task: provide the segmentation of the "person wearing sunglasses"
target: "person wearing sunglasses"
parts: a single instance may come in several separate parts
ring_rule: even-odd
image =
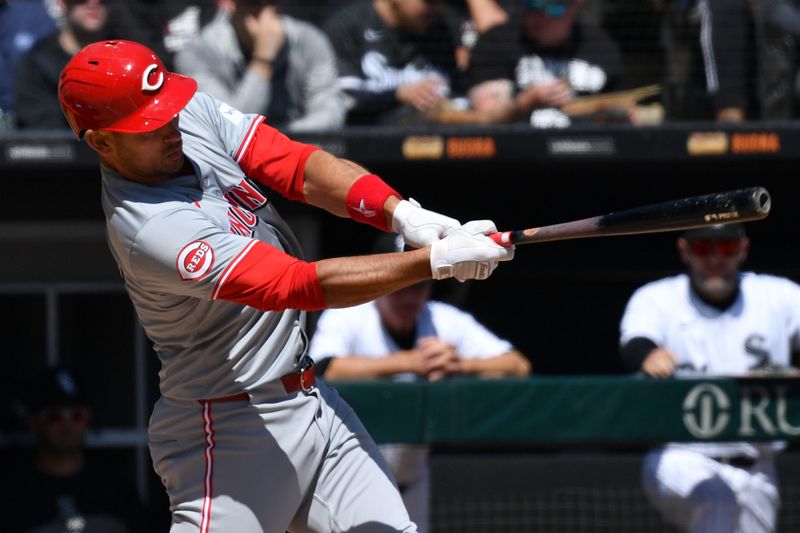
[[[621,321],[621,353],[623,364],[629,369],[653,378],[744,375],[750,373],[792,372],[800,349],[800,285],[786,278],[740,271],[749,253],[750,242],[741,224],[726,224],[688,231],[676,241],[680,257],[687,269],[685,273],[648,283],[634,292],[628,303]],[[642,477],[646,494],[665,519],[687,531],[716,533],[736,531],[759,532],[774,531],[780,502],[774,457],[785,445],[779,442],[694,442],[669,444],[651,451],[644,458]]]
[[[601,27],[582,22],[578,15],[585,0],[517,0],[515,4],[518,14],[509,18],[508,23],[495,26],[481,33],[472,51],[469,73],[469,99],[479,121],[492,123],[528,121],[535,127],[563,127],[571,124],[570,118],[558,109],[577,97],[621,89],[623,73],[621,54],[617,46]],[[619,120],[627,120],[626,115]]]
[[[0,511],[3,517],[2,530],[17,533],[55,531],[90,533],[94,532],[115,533],[150,531],[150,519],[134,489],[134,484],[118,471],[103,464],[86,449],[86,438],[91,415],[87,400],[73,373],[64,366],[44,370],[33,377],[28,385],[29,398],[26,403],[28,424],[37,444],[32,462],[4,466],[4,482],[0,490]]]

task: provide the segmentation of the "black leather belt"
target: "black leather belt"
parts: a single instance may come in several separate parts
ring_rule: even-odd
[[[722,464],[726,464],[735,467],[744,469],[748,469],[753,467],[757,463],[757,459],[747,456],[734,456],[730,457],[712,457],[712,459]]]

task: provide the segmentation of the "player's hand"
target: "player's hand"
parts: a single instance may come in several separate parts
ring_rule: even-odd
[[[442,78],[428,78],[419,81],[406,84],[399,87],[395,92],[396,98],[399,102],[410,106],[422,112],[427,112],[432,110],[441,104],[447,93],[447,84]]]
[[[507,261],[513,259],[514,253],[514,247],[506,248],[498,245],[485,235],[496,232],[496,228],[493,222],[486,220],[469,222],[443,239],[435,242],[431,246],[430,260],[433,278],[438,280],[453,277],[462,282],[469,279],[475,279],[482,280],[488,278],[497,266],[499,261]]]
[[[453,345],[445,342],[435,337],[425,337],[418,340],[418,347],[424,358],[426,366],[426,375],[429,381],[433,382],[452,374],[462,373],[461,361]]]
[[[531,86],[524,90],[517,96],[517,100],[521,107],[527,112],[536,108],[549,107],[559,107],[564,105],[573,99],[572,91],[568,83],[563,80],[554,80],[554,81],[539,83]]]
[[[672,352],[663,348],[656,348],[649,353],[642,364],[642,371],[651,377],[660,378],[673,376],[677,362],[677,359]]]
[[[406,244],[416,248],[427,246],[444,237],[461,226],[460,221],[423,208],[413,199],[399,201],[394,211],[392,221],[392,227],[393,231],[402,235]]]
[[[285,40],[285,29],[275,6],[264,7],[257,15],[249,15],[245,17],[245,28],[253,42],[253,56],[270,61],[275,59]]]

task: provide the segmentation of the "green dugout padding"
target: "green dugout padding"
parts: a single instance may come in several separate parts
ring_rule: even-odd
[[[658,380],[636,377],[533,377],[525,379],[490,379],[456,378],[431,384],[423,382],[403,383],[382,380],[333,382],[332,384],[353,407],[377,442],[398,442],[456,444],[526,444],[549,445],[576,444],[644,444],[671,441],[760,440],[798,440],[800,436],[800,380],[795,377],[758,377],[715,379],[676,379]]]

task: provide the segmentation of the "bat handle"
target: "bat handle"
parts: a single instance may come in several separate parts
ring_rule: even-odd
[[[505,247],[509,247],[513,246],[511,231],[507,231],[503,232],[498,232],[487,235],[496,243],[501,246]]]

